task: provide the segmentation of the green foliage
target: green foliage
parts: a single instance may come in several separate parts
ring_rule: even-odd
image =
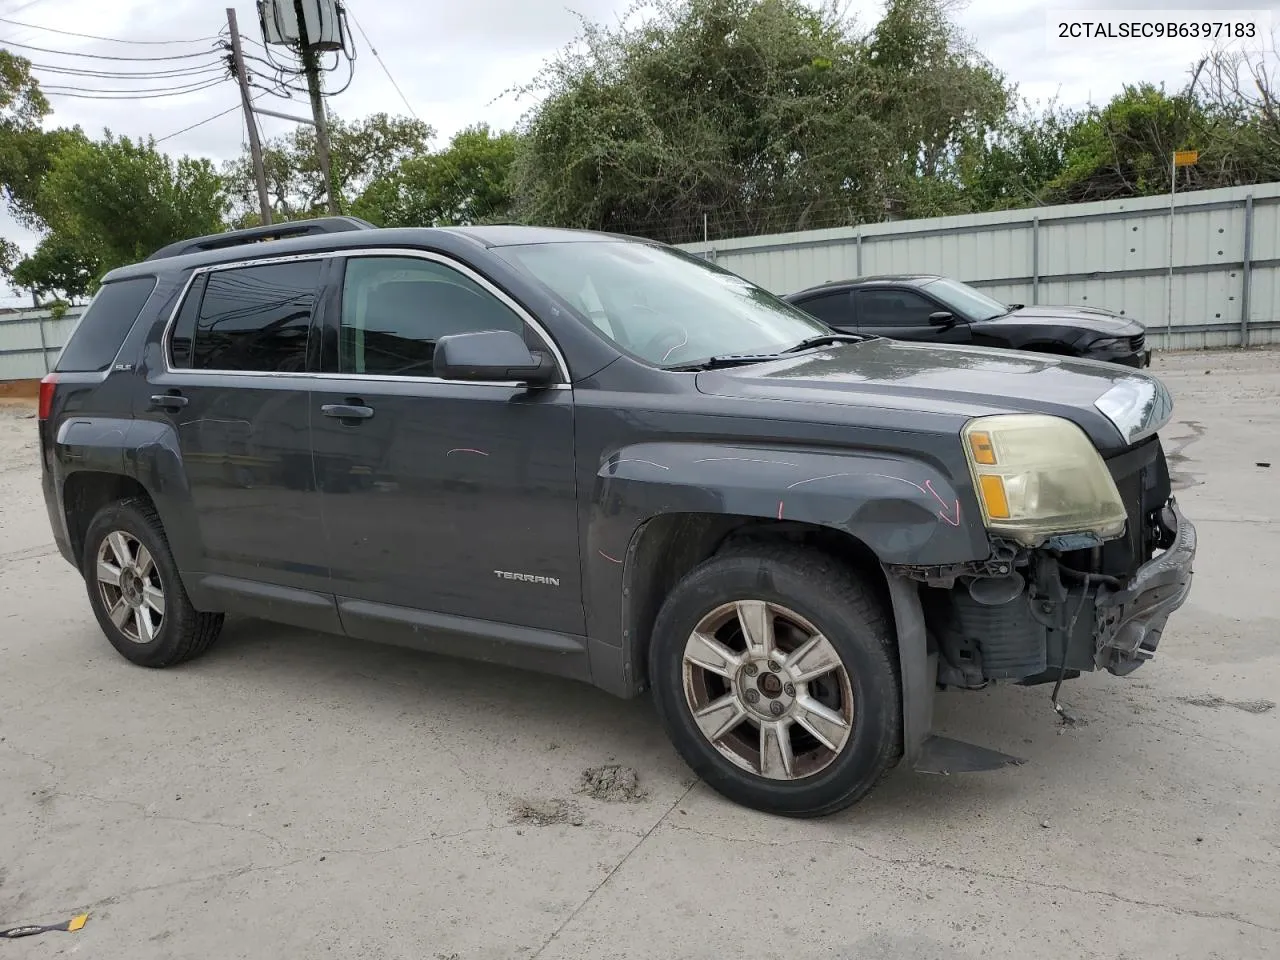
[[[49,112],[49,105],[31,71],[31,62],[6,50],[0,50],[0,130],[34,128]]]
[[[581,42],[550,63],[530,89],[543,95],[543,102],[526,117],[524,145],[516,160],[513,184],[522,216],[536,222],[640,232],[674,242],[702,237],[704,213],[715,235],[807,229],[879,218],[888,212],[912,215],[955,206],[958,161],[967,146],[1002,118],[1008,97],[1003,80],[959,38],[936,0],[890,0],[879,26],[863,38],[831,6],[816,10],[798,0],[652,0],[616,29],[585,23]]]
[[[38,211],[40,186],[52,167],[54,159],[62,150],[74,143],[83,143],[88,141],[81,128],[58,128],[46,131],[37,127],[0,133],[0,185],[10,211],[18,221],[33,229],[44,229],[45,224]]]
[[[1090,111],[1079,124],[1062,172],[1048,183],[1049,195],[1060,202],[1075,202],[1168,192],[1170,184],[1172,154],[1175,150],[1204,148],[1202,108],[1189,94],[1169,95],[1162,89],[1145,84],[1127,87],[1103,108]]]
[[[1069,154],[1081,139],[1084,114],[1060,108],[1052,102],[1040,113],[1025,104],[1000,123],[992,135],[969,150],[961,164],[965,206],[973,212],[1031,206],[1045,201],[1047,185],[1063,174]]]
[[[482,124],[459,131],[445,150],[406,158],[393,172],[371,182],[352,205],[351,212],[380,226],[425,226],[462,225],[510,220],[513,204],[509,186],[510,172],[517,150],[517,136],[509,132],[494,134],[487,125]]]
[[[207,159],[184,157],[175,160],[157,150],[153,141],[135,143],[127,137],[116,138],[108,132],[101,141],[72,142],[59,152],[41,186],[37,210],[52,232],[63,236],[78,249],[97,253],[103,271],[140,260],[164,245],[180,239],[220,231],[227,202],[224,183]]]
[[[31,256],[21,259],[5,271],[18,287],[30,290],[38,301],[50,296],[73,301],[85,298],[92,292],[102,271],[100,253],[96,250],[85,247],[65,234],[56,231],[48,234],[42,239]]]
[[[330,120],[331,174],[339,195],[339,209],[346,210],[354,197],[359,196],[370,183],[390,175],[405,159],[424,153],[434,132],[426,123],[413,119],[378,113],[351,123],[334,117]],[[304,125],[263,144],[263,158],[274,221],[323,216],[326,211],[327,188],[319,168],[314,127]],[[247,152],[223,170],[229,187],[236,227],[260,223],[259,206],[251,159]]]

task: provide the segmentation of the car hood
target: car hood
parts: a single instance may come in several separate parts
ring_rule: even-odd
[[[1145,328],[1137,321],[1108,310],[1090,307],[1070,306],[1039,305],[1023,307],[1004,316],[995,318],[983,323],[997,326],[1012,325],[1024,326],[1028,325],[1065,326],[1092,333],[1109,336],[1134,336],[1144,333]]]
[[[744,366],[701,372],[697,378],[698,389],[707,395],[764,400],[783,400],[950,415],[963,419],[1002,413],[1041,413],[1068,418],[1082,427],[1103,453],[1120,450],[1163,427],[1172,413],[1172,402],[1165,387],[1155,377],[1112,364],[1015,351],[956,346],[922,345],[876,338]],[[1120,426],[1095,404],[1100,398],[1119,385],[1117,393],[1134,399]]]

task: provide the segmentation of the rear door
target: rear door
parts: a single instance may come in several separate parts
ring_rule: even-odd
[[[859,288],[853,292],[853,298],[857,315],[859,333],[901,340],[941,343],[966,343],[972,340],[969,324],[959,318],[949,327],[932,324],[929,316],[946,308],[915,290],[901,287],[876,287]]]
[[[169,422],[176,433],[200,538],[200,574],[216,578],[208,585],[240,594],[256,582],[330,595],[319,495],[314,479],[309,433],[310,391],[308,348],[321,280],[328,260],[312,258],[215,268],[195,275],[164,339],[165,364],[147,371],[147,387],[137,416]]]
[[[857,322],[855,318],[852,298],[849,289],[837,292],[821,293],[805,299],[795,305],[840,333],[858,333]]]
[[[449,382],[433,376],[432,357],[436,340],[444,335],[499,329],[520,332],[533,349],[556,351],[514,302],[458,261],[424,251],[376,252],[335,261],[331,303],[325,305],[325,373],[310,408],[334,585],[345,628],[353,635],[379,639],[390,624],[420,624],[422,611],[579,635],[584,631],[578,552],[572,392],[567,382],[534,391],[516,383]]]

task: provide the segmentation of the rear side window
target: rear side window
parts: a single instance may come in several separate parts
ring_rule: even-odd
[[[194,284],[178,316],[171,337],[171,364],[177,368],[243,372],[298,372],[306,369],[307,346],[322,264],[320,260],[250,266],[212,272],[202,281]]]
[[[110,366],[156,285],[156,279],[152,277],[139,277],[111,282],[102,286],[84,313],[58,359],[55,370],[61,372],[104,371]]]
[[[809,314],[832,326],[848,326],[853,324],[852,303],[849,292],[845,291],[816,296],[794,304]]]

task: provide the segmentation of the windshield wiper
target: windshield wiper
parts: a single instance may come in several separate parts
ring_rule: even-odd
[[[826,334],[807,338],[780,353],[789,354],[820,346],[839,343],[845,343],[862,342],[870,338],[861,335],[845,334]]]
[[[808,349],[833,343],[862,342],[871,338],[866,336],[847,334],[825,334],[808,338],[780,352],[767,354],[746,354],[714,356],[700,361],[667,367],[665,369],[681,372],[686,372],[729,367],[771,361]]]
[[[688,372],[715,369],[777,360],[782,354],[752,354],[714,356],[695,362],[664,367],[664,369],[679,372]]]

